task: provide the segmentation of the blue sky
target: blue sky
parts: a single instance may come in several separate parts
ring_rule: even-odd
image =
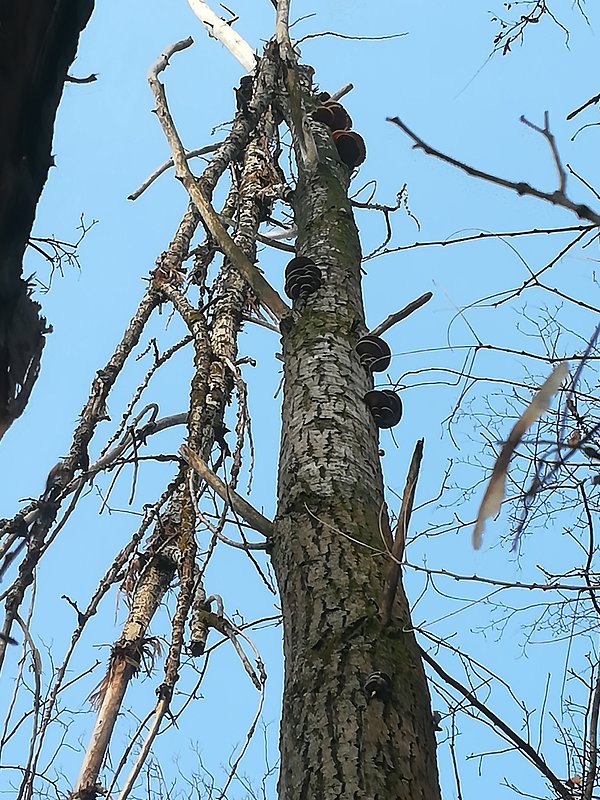
[[[368,157],[352,184],[356,188],[376,179],[378,202],[393,203],[397,191],[407,183],[410,209],[422,228],[401,210],[395,215],[393,245],[453,237],[459,232],[502,231],[575,224],[572,214],[473,180],[418,151],[385,117],[398,116],[432,145],[485,170],[553,191],[557,175],[544,139],[518,121],[522,114],[540,125],[547,109],[564,160],[598,187],[597,133],[592,127],[570,140],[581,124],[596,120],[593,110],[568,124],[564,117],[598,90],[598,15],[589,7],[590,25],[565,1],[553,9],[571,32],[568,48],[560,28],[547,19],[527,30],[525,44],[506,57],[488,58],[498,26],[490,12],[522,13],[479,2],[415,4],[376,0],[368,4],[323,0],[316,14],[293,27],[295,37],[324,30],[366,36],[407,33],[390,41],[351,41],[328,36],[301,44],[302,58],[315,67],[318,86],[331,92],[351,81],[355,88],[344,101],[367,145]],[[39,495],[50,467],[68,450],[71,433],[95,372],[108,359],[144,289],[144,279],[169,240],[187,203],[184,189],[167,173],[134,203],[125,198],[169,155],[146,81],[147,70],[167,45],[191,34],[196,44],[176,57],[164,76],[171,108],[186,148],[199,147],[223,136],[216,127],[233,117],[234,89],[243,71],[219,43],[209,39],[184,0],[131,0],[126,4],[99,4],[81,40],[72,75],[98,74],[97,83],[66,86],[53,143],[56,164],[41,199],[34,234],[74,240],[80,217],[98,221],[80,247],[81,270],[68,269],[40,299],[54,330],[45,347],[42,373],[26,412],[2,440],[0,517],[12,516],[22,498]],[[425,461],[417,502],[435,498],[450,458],[456,463],[451,482],[456,488],[415,514],[415,533],[453,517],[473,520],[483,489],[462,491],[482,480],[491,460],[478,422],[488,405],[501,411],[511,390],[505,383],[480,385],[453,430],[453,444],[443,423],[457,402],[458,390],[441,381],[437,368],[461,369],[465,345],[475,344],[465,317],[482,342],[544,352],[534,322],[541,307],[552,318],[557,300],[534,293],[500,309],[479,308],[456,314],[482,297],[520,284],[527,275],[525,262],[535,270],[552,258],[567,239],[533,238],[403,251],[366,263],[365,302],[371,326],[427,290],[435,293],[430,305],[385,335],[394,353],[390,377],[402,383],[405,417],[393,434],[381,434],[391,506],[395,509],[416,437],[426,436]],[[510,617],[502,630],[488,627],[500,612],[489,602],[468,606],[482,591],[462,584],[432,589],[421,599],[423,575],[407,571],[406,580],[416,626],[424,623],[498,672],[534,712],[532,726],[543,731],[550,764],[559,775],[567,774],[566,759],[547,711],[540,726],[546,676],[551,674],[548,706],[558,715],[568,646],[539,625],[532,638],[553,642],[524,650],[524,619],[535,620],[537,608]],[[133,532],[137,518],[117,510],[99,515],[101,500],[93,489],[39,570],[34,629],[47,665],[59,663],[72,629],[73,612],[60,598],[64,593],[84,604],[112,557]],[[181,722],[180,730],[160,736],[155,751],[165,772],[197,768],[196,747],[219,786],[230,754],[242,743],[257,700],[230,648],[222,645],[212,657],[200,700]],[[483,552],[471,551],[468,529],[417,540],[408,551],[413,563],[507,580],[540,580],[535,566],[543,554],[547,568],[561,571],[578,560],[557,523],[527,538],[520,559],[497,545],[507,527],[503,517],[488,526]],[[240,338],[240,351],[259,360],[256,370],[246,368],[257,453],[252,502],[273,514],[279,429],[277,335],[248,325]],[[457,748],[467,797],[485,786],[495,799],[510,795],[501,785],[504,778],[533,793],[543,793],[543,782],[517,757],[470,758],[473,754],[502,748],[486,728],[461,717]],[[238,610],[247,619],[274,613],[273,601],[241,554],[225,552],[208,574],[208,590],[223,595],[229,615]],[[104,662],[126,612],[122,599],[111,595],[85,637],[77,665],[83,672],[96,657]],[[146,400],[159,402],[161,415],[186,410],[190,355],[184,351],[152,385]],[[281,663],[277,629],[255,633],[270,674],[265,712],[271,760],[275,759]],[[567,256],[551,274],[553,283],[593,301],[598,246]],[[240,18],[235,28],[258,50],[273,31],[273,10],[269,0],[231,3]],[[474,372],[508,380],[545,376],[549,368],[518,356],[483,353]],[[108,404],[112,422],[102,423],[92,451],[98,453],[147,365],[143,359],[128,366]],[[134,686],[125,703],[131,711],[115,739],[114,762],[136,715],[143,715],[151,706],[160,672]],[[565,306],[562,317],[571,330],[557,344],[561,355],[577,350],[596,325],[595,315]],[[155,498],[171,473],[169,464],[145,471],[132,510]],[[383,223],[376,215],[360,213],[358,219],[365,254],[382,241]],[[148,330],[165,347],[183,334],[165,309]],[[505,690],[493,690],[493,708],[520,730],[523,715]],[[263,742],[259,736],[240,769],[257,785],[263,770]],[[102,667],[76,685],[65,705],[76,709],[101,676]],[[446,741],[439,745],[444,798],[456,797]],[[93,717],[74,715],[68,739],[75,748],[87,739]],[[131,474],[124,471],[111,498],[111,507],[128,511]],[[282,289],[282,259],[264,251],[260,262],[270,280]],[[64,748],[56,762],[70,779],[75,775],[80,755]],[[46,265],[29,251],[24,271],[47,280]],[[174,453],[182,435],[175,430],[152,445]],[[313,12],[314,4],[298,0],[292,5],[295,19]],[[571,180],[572,198],[592,203],[588,191]],[[510,425],[497,420],[491,440],[507,435]],[[152,628],[157,635],[166,630],[166,611]],[[228,797],[246,798],[244,787],[234,784]],[[17,739],[6,760],[14,764],[21,743]],[[518,607],[534,601],[517,593],[511,600]],[[14,674],[19,653],[2,676]],[[461,667],[447,658],[448,670]]]

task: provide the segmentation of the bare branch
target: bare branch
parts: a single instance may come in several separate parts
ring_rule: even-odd
[[[526,119],[524,115],[521,115],[520,120],[521,122],[544,136],[548,142],[551,149],[559,177],[559,192],[564,194],[566,190],[567,177],[559,154],[554,135],[551,133],[549,125],[549,114],[547,110],[544,114],[544,125],[543,129]]]
[[[273,534],[273,523],[265,517],[256,509],[228,486],[217,476],[213,473],[204,461],[186,445],[182,445],[179,451],[182,457],[197,474],[219,495],[224,502],[229,503],[235,512],[240,516],[255,530],[270,539]]]
[[[588,100],[575,110],[566,117],[567,121],[572,119],[581,112],[588,107],[595,104],[600,102],[600,93],[599,93]]]
[[[289,22],[290,0],[278,0],[276,16],[276,40],[279,46],[280,56],[285,66],[285,82],[288,90],[293,133],[297,142],[306,171],[311,172],[316,168],[318,161],[318,155],[316,145],[311,130],[305,122],[302,106],[302,97],[298,80],[296,56],[289,35]]]
[[[564,800],[573,800],[571,793],[548,766],[545,761],[532,746],[476,697],[475,694],[446,672],[425,649],[419,647],[422,657],[442,679],[456,690],[473,706],[489,720],[510,741],[522,752],[549,782],[558,796]]]
[[[427,292],[408,304],[400,310],[390,315],[370,331],[370,335],[376,336],[380,336],[398,322],[406,318],[427,303],[433,296],[433,292]]]
[[[219,216],[205,196],[197,180],[190,170],[185,156],[185,152],[168,108],[164,87],[158,79],[158,74],[166,68],[171,55],[190,46],[193,41],[189,38],[170,46],[151,69],[148,79],[157,103],[156,112],[173,153],[177,177],[181,180],[211,233],[228,259],[248,283],[265,307],[271,311],[275,318],[279,320],[290,312],[289,307],[252,263],[243,251],[231,238],[221,223]]]
[[[174,165],[174,159],[170,158],[162,164],[135,190],[126,198],[133,201],[140,197],[144,192],[157,178]],[[185,155],[188,160],[195,157],[206,155],[215,151],[225,143],[222,141],[216,143],[192,150],[186,151]]]
[[[581,219],[587,220],[595,225],[600,225],[600,214],[594,211],[588,206],[584,204],[578,204],[571,200],[559,190],[553,193],[544,192],[524,182],[514,182],[482,171],[443,153],[428,145],[408,128],[398,117],[388,118],[388,120],[398,126],[413,141],[415,149],[422,149],[426,154],[434,156],[447,163],[462,170],[467,174],[514,191],[520,196],[528,195],[565,208],[573,212]]]
[[[250,74],[254,71],[257,61],[254,50],[250,46],[233,28],[233,27],[215,13],[204,0],[187,0],[193,12],[202,23],[211,37],[219,40]]]

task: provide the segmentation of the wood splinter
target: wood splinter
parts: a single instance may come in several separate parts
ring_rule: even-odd
[[[413,453],[402,498],[402,502],[396,526],[394,541],[390,553],[391,561],[386,580],[386,587],[381,610],[382,623],[386,625],[390,620],[399,580],[407,533],[410,521],[423,453],[424,439],[419,439],[416,444]]]

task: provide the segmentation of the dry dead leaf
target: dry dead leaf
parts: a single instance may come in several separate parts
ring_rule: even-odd
[[[472,540],[474,549],[480,549],[486,519],[498,513],[505,494],[506,477],[509,463],[515,449],[528,429],[547,409],[554,395],[568,373],[568,367],[566,362],[560,362],[535,395],[523,414],[515,424],[494,465],[491,476],[478,513]]]

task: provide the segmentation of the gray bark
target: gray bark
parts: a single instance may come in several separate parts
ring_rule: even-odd
[[[285,668],[281,747],[280,800],[349,800],[434,800],[439,797],[435,741],[426,677],[410,625],[408,605],[400,587],[390,623],[381,623],[380,608],[384,597],[390,536],[378,450],[378,431],[362,398],[373,382],[353,349],[360,335],[366,331],[362,301],[359,239],[347,193],[350,173],[340,161],[328,130],[317,124],[313,126],[319,152],[318,170],[313,176],[300,173],[294,204],[298,230],[297,253],[311,257],[323,272],[323,284],[316,293],[296,303],[292,317],[282,325],[285,373],[276,530],[272,556],[282,598]],[[388,698],[367,698],[363,689],[368,676],[379,670],[391,677],[391,692]]]

